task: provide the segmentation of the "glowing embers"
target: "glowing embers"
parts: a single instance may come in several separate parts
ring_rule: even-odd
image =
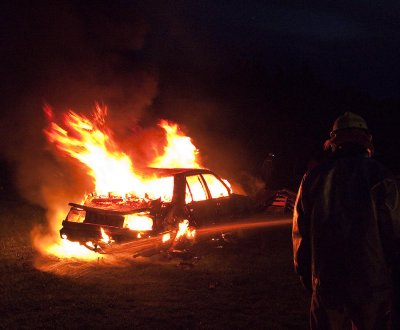
[[[124,215],[124,223],[123,227],[131,230],[140,231],[151,231],[153,228],[153,219],[149,216],[149,212],[143,212],[139,213]]]

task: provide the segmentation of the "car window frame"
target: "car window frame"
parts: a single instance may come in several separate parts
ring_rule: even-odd
[[[188,204],[195,202],[200,202],[209,200],[213,199],[208,188],[208,186],[203,176],[202,177],[202,173],[195,173],[197,174],[186,175],[185,178],[185,203]],[[193,194],[190,188],[189,184],[187,180],[188,177],[192,177],[194,176],[198,177],[205,194],[206,198],[207,199],[197,200],[197,201],[193,199]],[[189,189],[191,200],[190,202],[186,202],[186,189]]]
[[[201,173],[202,178],[206,186],[207,190],[207,192],[210,197],[209,199],[217,200],[218,199],[225,198],[229,198],[231,194],[231,190],[229,188],[221,178],[214,173],[210,172],[206,172],[208,173]],[[213,176],[224,186],[227,191],[228,195],[227,196],[213,197],[210,189],[208,185],[207,181],[204,177],[204,175],[209,175]]]

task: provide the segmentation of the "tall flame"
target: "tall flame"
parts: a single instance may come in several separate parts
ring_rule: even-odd
[[[118,150],[110,134],[103,127],[107,111],[107,107],[102,108],[97,104],[95,109],[93,121],[70,110],[64,117],[64,123],[67,128],[66,130],[54,122],[51,122],[49,128],[44,131],[50,142],[54,143],[59,150],[78,160],[89,168],[89,173],[94,180],[96,193],[100,195],[106,195],[111,192],[122,196],[130,192],[134,192],[139,195],[143,194],[142,183],[139,176],[135,174],[131,160],[126,154]],[[47,107],[46,114],[52,111]]]
[[[166,168],[201,168],[198,158],[198,149],[193,144],[190,137],[185,136],[179,129],[178,125],[162,119],[158,125],[166,131],[167,144],[164,149],[164,154],[156,158],[151,164],[153,167]]]

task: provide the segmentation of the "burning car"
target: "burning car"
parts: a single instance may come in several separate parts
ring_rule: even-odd
[[[98,196],[94,194],[88,197],[83,204],[70,203],[71,208],[62,224],[60,232],[61,238],[82,244],[95,251],[101,250],[112,242],[123,242],[151,237],[157,235],[178,235],[180,224],[184,223],[188,226],[198,228],[209,225],[221,223],[244,214],[249,211],[249,197],[232,193],[229,183],[210,170],[197,168],[153,168],[147,170],[146,176],[153,178],[147,182],[147,191],[143,197],[127,194],[123,197],[110,194],[106,196]]]
[[[44,112],[48,120],[48,126],[43,130],[55,156],[71,160],[72,171],[77,171],[88,179],[86,183],[78,182],[79,191],[95,191],[80,203],[70,203],[71,209],[60,225],[60,217],[52,216],[62,211],[58,209],[48,217],[51,228],[61,228],[60,232],[61,240],[51,232],[49,239],[40,235],[35,240],[35,244],[41,252],[58,256],[75,256],[80,257],[90,251],[83,248],[79,244],[98,252],[126,248],[111,243],[134,242],[130,246],[140,246],[161,241],[164,246],[170,245],[173,249],[182,242],[195,236],[195,228],[216,224],[244,213],[249,209],[249,197],[233,193],[228,182],[203,166],[198,150],[187,135],[179,128],[178,124],[165,120],[160,120],[156,129],[143,130],[145,138],[121,144],[124,139],[117,141],[115,133],[106,125],[107,107],[96,104],[91,117],[70,110],[63,115],[63,124],[57,123],[57,117],[49,106],[44,106]]]

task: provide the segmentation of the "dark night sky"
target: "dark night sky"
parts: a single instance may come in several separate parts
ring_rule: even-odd
[[[91,109],[96,100],[109,105],[111,124],[121,140],[126,140],[141,127],[154,124],[156,118],[168,118],[183,125],[202,152],[208,166],[220,172],[238,176],[244,169],[256,175],[268,152],[275,152],[278,158],[275,184],[296,186],[308,161],[321,147],[335,118],[345,111],[353,111],[365,116],[375,137],[378,158],[399,174],[400,162],[395,156],[400,147],[397,135],[399,102],[400,70],[398,59],[400,50],[400,3],[396,1],[308,1],[306,6],[297,1],[66,1],[11,1],[1,3],[1,110],[2,158],[12,160],[20,173],[24,173],[28,165],[46,163],[45,146],[41,131],[45,124],[41,109],[44,102],[53,105],[60,113],[70,108],[85,112]]]

